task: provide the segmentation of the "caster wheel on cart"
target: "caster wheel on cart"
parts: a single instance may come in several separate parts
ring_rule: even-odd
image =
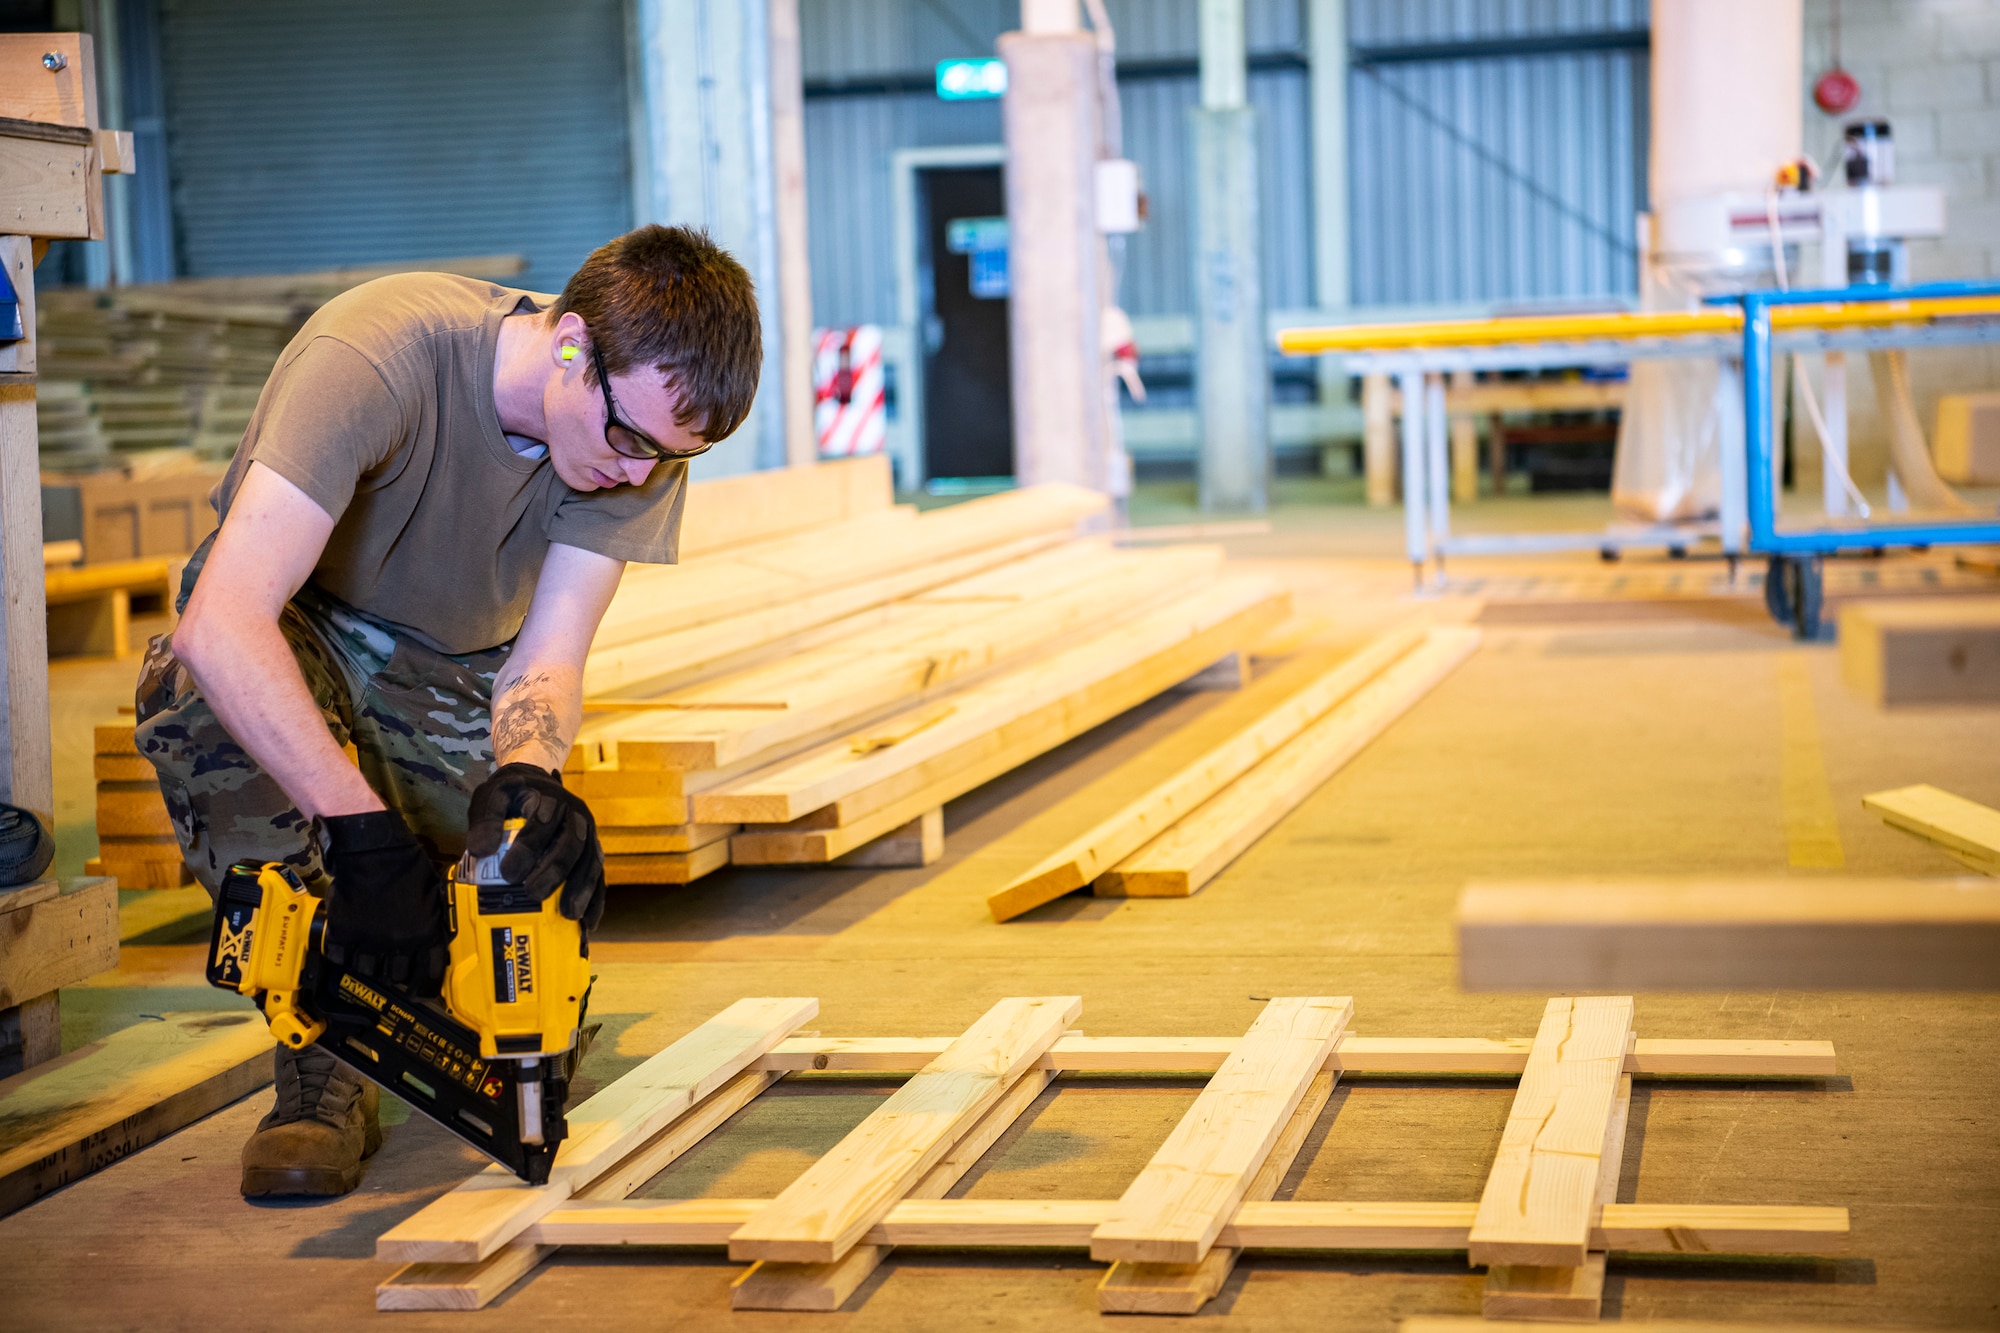
[[[1789,562],[1787,584],[1788,599],[1793,612],[1792,627],[1795,639],[1802,641],[1816,640],[1821,636],[1823,595],[1822,564],[1821,559],[1815,556],[1796,559]]]
[[[1777,624],[1789,626],[1793,623],[1793,613],[1788,581],[1790,563],[1784,556],[1774,556],[1769,559],[1763,585],[1764,598],[1767,610]]]

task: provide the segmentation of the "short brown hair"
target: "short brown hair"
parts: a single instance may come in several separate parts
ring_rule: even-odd
[[[573,311],[583,319],[610,375],[640,364],[659,369],[680,398],[675,421],[712,443],[730,435],[747,416],[755,396],[762,359],[761,328],[754,284],[746,270],[701,229],[650,224],[622,235],[595,250],[565,286],[551,313],[551,320]],[[594,383],[595,371],[586,365],[585,376]]]

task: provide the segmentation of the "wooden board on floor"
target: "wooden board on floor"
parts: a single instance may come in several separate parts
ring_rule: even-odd
[[[1199,1261],[1192,1263],[1114,1262],[1101,1280],[1097,1291],[1101,1312],[1193,1315],[1218,1294],[1234,1268],[1242,1247],[1225,1243],[1219,1240]],[[1338,1074],[1322,1073],[1313,1075],[1300,1102],[1286,1122],[1271,1151],[1250,1180],[1244,1194],[1245,1205],[1270,1201],[1282,1184],[1329,1099]]]
[[[2000,702],[2000,597],[1955,596],[1861,601],[1844,604],[1838,617],[1842,675],[1853,690],[1876,705]]]
[[[1632,1038],[1633,1003],[1629,996],[1550,999],[1510,1111],[1469,1238],[1468,1253],[1472,1264],[1578,1267],[1586,1262],[1608,1129],[1615,1114],[1624,1059]]]
[[[1240,1044],[1125,1193],[1113,1215],[1092,1234],[1091,1254],[1097,1260],[1194,1265],[1206,1256],[1352,1016],[1351,998],[1301,997],[1270,1000]]]
[[[836,1311],[883,1261],[894,1246],[865,1239],[831,1263],[757,1262],[731,1285],[732,1309]],[[1011,1087],[905,1195],[903,1202],[941,1200],[1042,1093],[1053,1076],[1047,1071],[1032,1068],[1017,1079]]]
[[[2000,811],[1926,784],[1921,784],[1863,796],[1862,804],[1893,826],[1931,843],[1954,858],[1986,874],[2000,876]]]
[[[1424,638],[1421,626],[1395,629],[1354,653],[1320,653],[1290,664],[1204,714],[1067,799],[1064,804],[1095,815],[1109,801],[1111,807],[989,900],[996,919],[1003,919],[1086,886],[1258,764],[1417,645]]]
[[[116,883],[108,878],[88,877],[67,881],[53,894],[0,913],[0,1009],[9,1008],[116,967],[119,955]]]
[[[1590,1244],[1584,1264],[1574,1267],[1541,1267],[1518,1265],[1495,1265],[1489,1268],[1482,1298],[1482,1313],[1489,1317],[1516,1318],[1547,1318],[1575,1322],[1595,1322],[1601,1314],[1607,1261],[1607,1247]],[[1600,1218],[1604,1207],[1616,1201],[1632,1092],[1631,1075],[1621,1075],[1599,1162],[1595,1211]]]
[[[1889,990],[2000,990],[2000,883],[1984,878],[1921,880],[1820,879],[1609,880],[1470,884],[1461,895],[1457,915],[1461,985],[1470,990],[1713,990],[1770,989]]]
[[[1080,997],[1046,997],[1002,1000],[781,1193],[770,1205],[730,1237],[731,1258],[825,1263],[840,1259],[895,1204],[1061,1035],[1080,1013]]]
[[[1591,1230],[1590,1248],[1647,1254],[1835,1255],[1847,1252],[1851,1221],[1846,1208],[1811,1206],[1623,1204],[1605,1204],[1602,1221]],[[1226,1249],[1342,1252],[1392,1250],[1465,1250],[1478,1204],[1470,1202],[1259,1201],[1247,1198],[1219,1236],[1211,1255]],[[1087,1249],[1092,1231],[1111,1215],[1117,1200],[999,1200],[972,1198],[925,1200],[906,1198],[864,1236],[865,1245],[922,1245],[946,1248]],[[707,1198],[627,1201],[610,1204],[573,1200],[544,1217],[525,1235],[544,1244],[722,1247],[731,1233],[769,1204],[766,1199]],[[1309,1092],[1286,1132],[1303,1117],[1309,1126],[1314,1092]]]
[[[1470,656],[1477,646],[1479,631],[1460,627],[1430,629],[1425,641],[1196,810],[1100,876],[1092,891],[1106,897],[1182,897],[1197,892],[1322,785]]]
[[[377,1310],[475,1310],[483,1308],[553,1254],[558,1244],[539,1236],[533,1226],[484,1259],[473,1263],[417,1263],[406,1265],[377,1287]],[[672,1163],[774,1083],[779,1075],[762,1071],[745,1071],[714,1092],[572,1197],[587,1204],[620,1201]]]
[[[235,1012],[169,1013],[120,1030],[101,1040],[0,1082],[0,1216],[15,1211],[54,1190],[116,1161],[271,1082],[273,1041],[258,1014]]]
[[[376,1258],[392,1262],[474,1263],[488,1258],[541,1216],[627,1157],[631,1152],[745,1070],[757,1058],[818,1012],[817,1000],[802,998],[759,998],[738,1001],[569,1112],[569,1136],[560,1147],[548,1184],[533,1187],[498,1165],[475,1176],[377,1238]]]

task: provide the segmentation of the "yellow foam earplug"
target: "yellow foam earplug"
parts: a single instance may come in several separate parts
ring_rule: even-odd
[[[577,353],[577,349],[573,346],[564,346],[561,351],[561,359],[567,362],[573,360]]]

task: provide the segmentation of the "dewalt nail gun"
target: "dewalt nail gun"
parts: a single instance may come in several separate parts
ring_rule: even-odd
[[[332,963],[323,953],[324,906],[283,863],[238,862],[227,872],[218,899],[207,972],[211,985],[254,997],[279,1042],[297,1049],[316,1042],[529,1182],[546,1183],[558,1145],[566,1135],[565,1102],[591,977],[579,923],[559,914],[560,890],[540,899],[501,877],[498,864],[525,821],[507,820],[501,848],[490,858],[465,857],[447,879],[453,932],[440,1006]]]

